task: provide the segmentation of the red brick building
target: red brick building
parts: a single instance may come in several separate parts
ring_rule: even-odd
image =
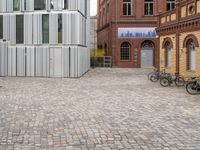
[[[159,41],[155,31],[155,29],[157,26],[157,14],[164,11],[173,9],[175,6],[175,0],[98,0],[98,31],[97,29],[98,47],[104,49],[105,49],[107,55],[112,56],[113,66],[118,67],[126,67],[133,68],[159,66]]]

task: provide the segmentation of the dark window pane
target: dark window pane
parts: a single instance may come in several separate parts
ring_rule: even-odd
[[[154,1],[152,0],[145,0],[144,7],[144,14],[147,15],[153,15],[154,9]]]
[[[44,10],[45,8],[45,0],[35,0],[34,3],[34,9],[37,10]]]
[[[43,43],[49,43],[49,15],[47,14],[43,15],[42,16],[42,35]]]
[[[0,15],[0,39],[3,39],[3,17],[4,16]]]
[[[129,61],[130,59],[130,44],[126,42],[124,43],[122,43],[120,50],[120,60],[123,61]]]
[[[62,14],[59,14],[58,17],[58,43],[62,43]]]
[[[166,9],[167,11],[171,10],[175,8],[175,2],[176,4],[175,0],[167,0]]]
[[[68,4],[69,6],[68,1],[68,0],[64,0],[64,9],[68,9]]]
[[[24,16],[22,15],[16,15],[16,43],[18,44],[22,44],[24,41]]]
[[[20,0],[13,0],[13,10],[15,11],[19,11],[20,9]]]
[[[128,7],[128,15],[131,15],[131,4],[129,2]]]
[[[132,10],[132,4],[131,0],[123,0],[123,15],[126,16],[130,16],[132,11],[131,8]]]

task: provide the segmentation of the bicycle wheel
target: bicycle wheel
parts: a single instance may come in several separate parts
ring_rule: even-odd
[[[157,82],[159,80],[159,76],[157,75],[153,75],[150,77],[150,81],[155,82]]]
[[[183,77],[177,77],[175,80],[175,82],[176,86],[180,87],[185,85],[185,81]]]
[[[164,87],[166,87],[170,86],[170,81],[166,78],[162,78],[160,81],[160,85]]]
[[[193,95],[198,94],[197,87],[197,83],[193,82],[189,82],[186,86],[186,90],[189,94]]]
[[[150,77],[156,73],[154,72],[150,72],[150,74],[149,72],[147,76],[148,78],[150,81]]]

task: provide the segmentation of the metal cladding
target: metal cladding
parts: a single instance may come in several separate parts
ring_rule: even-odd
[[[89,0],[44,0],[44,9],[36,8],[40,5],[34,4],[36,0],[0,0],[0,32],[2,30],[0,37],[0,76],[41,77],[79,77],[89,70],[90,64],[90,54],[88,46],[89,42],[89,10],[88,12],[89,4]],[[16,1],[20,3],[18,7]]]

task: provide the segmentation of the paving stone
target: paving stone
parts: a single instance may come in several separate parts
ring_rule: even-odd
[[[0,90],[0,150],[97,150],[167,150],[200,150],[200,95],[195,96],[188,95],[184,88],[178,88],[173,85],[168,88],[162,88],[159,84],[148,81],[146,76],[150,69],[139,69],[97,68],[89,72],[80,79],[60,79],[38,78],[0,78],[0,83],[3,87]]]

